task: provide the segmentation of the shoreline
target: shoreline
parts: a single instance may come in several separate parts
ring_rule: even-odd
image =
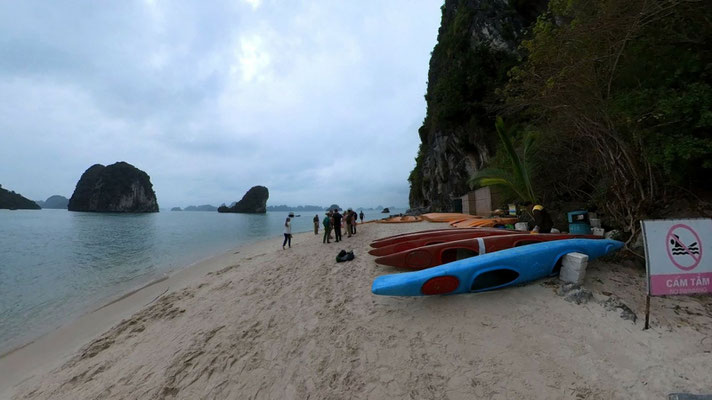
[[[712,346],[707,334],[712,327],[711,299],[686,297],[654,299],[650,330],[642,331],[642,323],[623,319],[619,309],[605,307],[615,296],[641,317],[644,304],[644,275],[632,266],[599,262],[590,263],[584,286],[593,292],[593,301],[583,304],[570,303],[556,293],[557,281],[549,279],[522,286],[478,294],[408,298],[373,296],[369,288],[374,277],[399,270],[376,265],[366,252],[373,238],[435,227],[439,224],[423,223],[359,225],[358,235],[339,244],[324,245],[311,231],[293,235],[292,249],[281,250],[281,237],[255,242],[216,256],[117,301],[59,330],[73,331],[82,337],[63,337],[56,332],[0,360],[0,399],[12,394],[27,399],[138,398],[379,398],[436,398],[445,393],[451,398],[661,398],[672,392],[703,392],[712,386],[712,377],[705,373]],[[356,260],[336,264],[334,257],[341,248],[355,251]],[[20,354],[36,357],[24,361]]]
[[[261,242],[266,242],[275,239],[281,238],[281,236],[276,236],[269,238],[260,238],[250,242],[242,243],[221,252],[208,255],[202,258],[182,265],[169,271],[160,273],[153,276],[153,278],[143,282],[139,282],[134,286],[130,287],[125,290],[106,297],[100,298],[86,305],[80,310],[74,313],[71,317],[60,323],[54,324],[42,333],[30,334],[28,339],[24,340],[20,340],[21,344],[16,344],[10,347],[0,351],[0,361],[5,357],[35,342],[45,336],[50,334],[55,331],[73,323],[84,316],[98,311],[139,291],[150,286],[170,278],[181,271],[192,268],[200,264],[207,262],[212,259],[223,256],[241,249],[247,246],[251,246]],[[0,389],[2,389],[2,380],[0,376]],[[296,234],[307,233],[308,231],[294,233]]]
[[[276,235],[274,238],[258,240],[253,242],[239,245],[219,254],[212,255],[174,270],[111,298],[101,300],[87,307],[87,311],[51,330],[23,344],[8,350],[0,355],[0,399],[11,393],[13,387],[40,373],[49,371],[58,365],[63,358],[80,348],[83,344],[89,341],[125,318],[147,306],[172,289],[176,291],[209,273],[221,269],[225,260],[237,255],[243,248],[278,239]],[[149,303],[140,303],[152,295],[154,296]],[[27,376],[20,380],[19,376]]]

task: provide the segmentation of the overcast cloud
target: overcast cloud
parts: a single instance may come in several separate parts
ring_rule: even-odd
[[[145,0],[106,2],[92,1],[0,1],[0,185],[37,201],[55,194],[70,197],[81,174],[91,165],[126,161],[149,173],[161,207],[228,203],[238,200],[252,185],[266,185],[270,191],[269,204],[340,204],[344,206],[407,205],[409,172],[413,167],[419,141],[417,130],[424,117],[428,64],[440,21],[440,1],[291,1],[247,0],[218,2]]]

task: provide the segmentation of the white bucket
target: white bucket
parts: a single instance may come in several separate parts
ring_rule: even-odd
[[[520,231],[528,231],[528,223],[526,222],[519,222],[515,224],[515,230]]]

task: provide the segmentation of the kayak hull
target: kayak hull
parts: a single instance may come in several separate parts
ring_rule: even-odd
[[[475,238],[471,238],[427,245],[381,256],[374,261],[378,264],[416,270],[428,268],[462,259],[515,247],[556,240],[580,238],[596,239],[601,237],[590,235],[550,234],[512,234]],[[374,249],[381,250],[386,248]]]
[[[432,231],[422,231],[391,237],[384,238],[374,241],[370,245],[371,247],[378,248],[387,246],[402,242],[442,235],[448,235],[465,234],[475,232],[496,232],[496,234],[522,234],[522,231],[493,228],[469,228],[467,229],[447,229]]]
[[[521,284],[543,278],[558,273],[558,263],[565,254],[576,252],[587,254],[591,260],[617,250],[623,246],[622,242],[606,239],[567,239],[533,244],[526,246],[507,249],[457,261],[418,271],[380,276],[375,279],[372,285],[372,292],[377,295],[400,296],[418,296],[440,294],[456,294],[488,291]]]
[[[446,234],[440,234],[430,235],[409,240],[404,240],[382,247],[371,249],[368,253],[374,256],[380,257],[424,246],[449,242],[459,240],[493,236],[508,236],[513,234],[509,231],[501,230],[477,230],[473,231],[459,232],[457,231]]]

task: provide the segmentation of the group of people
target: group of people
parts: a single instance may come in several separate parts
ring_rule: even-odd
[[[338,242],[342,240],[342,226],[344,221],[346,223],[347,237],[350,237],[356,234],[356,227],[359,216],[362,223],[363,221],[364,215],[363,211],[359,214],[349,208],[343,215],[336,209],[328,211],[322,221],[324,228],[323,243],[330,243],[332,231],[334,234],[335,241]],[[318,235],[319,223],[319,219],[318,215],[315,215],[314,220],[314,229],[315,235]]]
[[[331,243],[332,231],[336,242],[342,241],[342,223],[346,222],[347,238],[356,234],[356,227],[359,217],[362,224],[365,215],[362,210],[359,215],[350,208],[342,215],[338,209],[329,210],[321,222],[324,227],[323,243]],[[288,245],[291,249],[291,215],[287,217],[284,226],[284,236],[283,249]],[[314,228],[314,234],[318,235],[320,222],[318,214],[313,218]]]

